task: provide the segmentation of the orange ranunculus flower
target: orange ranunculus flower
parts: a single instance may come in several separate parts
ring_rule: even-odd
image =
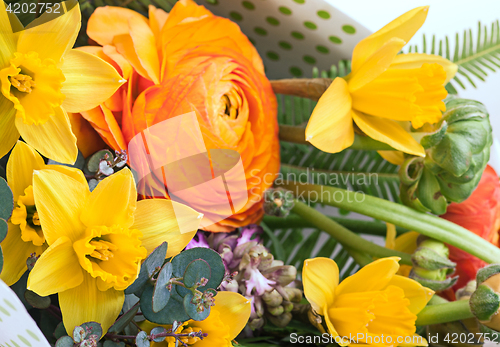
[[[205,228],[215,232],[226,232],[238,227],[259,221],[263,215],[261,198],[264,190],[271,186],[279,169],[279,149],[276,99],[269,82],[265,76],[262,61],[254,47],[236,24],[227,19],[215,16],[202,6],[198,6],[191,0],[179,0],[169,14],[150,6],[149,19],[131,10],[114,7],[102,7],[97,9],[89,20],[87,32],[90,38],[102,46],[82,47],[112,64],[128,81],[115,95],[95,109],[82,113],[109,146],[117,150],[125,149],[133,137],[145,129],[160,122],[192,111],[196,114],[207,149],[232,149],[240,153],[246,177],[249,200],[245,206],[230,217]],[[203,209],[198,205],[198,209],[203,213]]]
[[[446,214],[442,215],[441,217],[461,226],[480,236],[495,245],[499,246],[500,214],[500,184],[498,175],[492,167],[487,166],[477,187],[469,198],[460,203],[452,203],[448,206]],[[488,264],[487,263],[455,247],[448,245],[450,249],[450,259],[457,263],[456,272],[459,278],[453,289],[458,289],[464,286],[471,280],[475,279],[478,270]]]

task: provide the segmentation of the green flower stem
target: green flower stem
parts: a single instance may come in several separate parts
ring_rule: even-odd
[[[401,258],[400,263],[404,264],[411,265],[411,255],[401,252],[389,249],[375,244],[367,240],[352,232],[316,210],[297,200],[294,200],[295,205],[291,211],[308,221],[317,228],[326,232],[348,249],[356,250],[356,252],[369,254],[369,255],[380,258],[384,257],[397,256]]]
[[[372,221],[360,220],[328,216],[329,218],[350,230],[356,233],[368,234],[371,235],[386,236],[386,223],[379,221]],[[270,229],[308,228],[313,227],[313,225],[299,216],[292,214],[284,218],[266,215],[264,216],[263,220]],[[401,235],[409,230],[397,226],[396,230],[398,235]]]
[[[461,249],[489,263],[500,263],[500,249],[479,236],[456,224],[430,214],[419,212],[403,205],[361,193],[333,187],[289,182],[282,183],[281,187],[291,190],[297,198],[312,199],[318,202],[352,211],[394,224],[420,233],[427,236],[444,242]]]
[[[444,323],[451,322],[455,321],[474,317],[470,309],[468,300],[458,300],[453,302],[431,305],[426,306],[417,316],[418,317],[416,323],[417,326],[421,326]]]
[[[374,259],[367,254],[358,251],[347,247],[348,248],[345,248],[348,253],[354,260],[359,266],[363,267],[367,265],[372,262],[373,262]]]
[[[299,144],[311,144],[305,140],[305,128],[300,126],[279,125],[279,137],[281,141],[291,142]],[[375,140],[369,137],[356,134],[355,135],[354,143],[348,148],[358,150],[394,150],[394,148],[384,143]]]

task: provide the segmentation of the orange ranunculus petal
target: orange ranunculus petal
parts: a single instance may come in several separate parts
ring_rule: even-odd
[[[134,47],[134,42],[130,34],[123,34],[114,37],[113,41],[114,47],[115,45],[117,51],[126,58],[138,73],[145,78],[152,80],[147,71],[144,67]]]
[[[319,258],[308,259],[304,261],[303,276],[304,294],[311,305],[316,312],[321,315],[325,315],[324,309],[333,305],[335,289],[339,282],[339,272],[337,264],[332,260],[328,258],[318,257]]]
[[[163,10],[152,5],[149,5],[148,9],[149,23],[151,29],[153,33],[157,40],[157,48],[160,48],[160,42],[161,44],[160,35],[161,31],[167,20],[169,14]]]
[[[73,248],[73,242],[65,236],[61,236],[45,251],[37,261],[28,278],[27,289],[31,290],[41,296],[46,296],[61,292],[76,287],[82,283],[84,275],[76,254]]]
[[[67,113],[70,120],[72,130],[75,135],[77,139],[77,145],[78,149],[82,152],[82,155],[86,158],[98,151],[106,147],[105,143],[96,131],[87,120],[83,118],[81,114],[77,113]]]
[[[131,172],[128,168],[124,168],[101,181],[97,186],[90,194],[86,202],[80,218],[83,223],[88,227],[97,226],[108,226],[119,225],[123,227],[130,227],[134,220],[133,214],[136,208],[137,193],[133,176]]]
[[[87,26],[87,33],[90,38],[103,46],[113,44],[113,37],[124,34],[129,34],[129,19],[134,18],[142,21],[148,25],[148,19],[135,11],[123,7],[105,6],[103,7],[97,7],[89,19]]]
[[[135,51],[142,66],[148,75],[155,84],[159,84],[159,61],[156,40],[152,30],[147,23],[137,18],[130,18],[129,21],[130,33],[134,46]]]
[[[105,105],[101,105],[91,110],[81,113],[82,117],[89,121],[94,128],[99,134],[104,141],[113,149],[118,150],[127,149],[126,144],[119,126],[113,114]]]
[[[351,100],[346,81],[341,78],[336,78],[326,91],[321,97],[313,112],[309,121],[305,132],[306,140],[316,147],[323,151],[331,153],[339,152],[353,144],[354,138],[354,133],[351,114]]]
[[[206,17],[211,17],[214,15],[203,6],[197,5],[193,0],[179,0],[169,13],[165,26],[167,28],[177,25],[188,18],[191,20],[200,19]]]
[[[349,78],[348,83],[349,91],[353,92],[357,90],[373,80],[385,71],[389,67],[396,56],[401,49],[406,43],[406,42],[398,38],[391,38],[377,51],[367,59],[365,61]]]
[[[398,270],[399,266],[398,262],[400,258],[396,257],[380,258],[362,268],[355,274],[343,280],[335,290],[335,295],[339,295],[347,293],[354,293],[381,290],[386,287]]]
[[[391,120],[374,117],[354,111],[352,112],[355,123],[366,135],[378,141],[385,143],[398,150],[411,154],[419,156],[425,156],[425,152],[422,146],[406,131],[396,122]]]
[[[446,73],[446,79],[444,84],[447,84],[455,75],[458,69],[458,66],[447,59],[443,57],[436,55],[427,54],[419,53],[408,53],[406,54],[400,54],[395,57],[391,65],[391,68],[413,69],[422,67],[421,66],[425,63],[431,64],[435,63],[441,65]]]
[[[383,46],[386,42],[392,38],[399,38],[406,42],[410,40],[419,28],[422,26],[426,19],[429,7],[425,6],[423,7],[419,7],[409,11],[397,18],[376,32],[359,42],[354,49],[352,61],[352,70],[354,74],[368,58]]]

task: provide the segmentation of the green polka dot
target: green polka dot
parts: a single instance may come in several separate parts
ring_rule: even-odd
[[[280,47],[286,50],[288,50],[292,49],[292,45],[289,43],[285,41],[280,41],[279,44]]]
[[[329,19],[331,16],[328,11],[321,10],[317,12],[317,14],[320,18],[325,19]]]
[[[329,49],[326,47],[321,45],[317,45],[316,48],[317,51],[324,54],[328,54],[329,53]]]
[[[212,5],[218,5],[219,1],[218,3],[218,0],[207,0],[208,3]]]
[[[255,5],[252,2],[248,1],[243,1],[242,3],[243,7],[249,10],[251,10],[255,9]]]
[[[278,26],[280,23],[281,22],[277,19],[273,17],[267,17],[266,20],[268,23],[274,26]]]
[[[32,330],[26,329],[26,331],[34,340],[39,341],[40,341],[36,334],[31,331]]]
[[[317,25],[314,23],[309,21],[305,21],[304,24],[305,27],[312,30],[316,30],[317,29]]]
[[[20,335],[18,335],[19,340],[27,346],[30,347],[32,347],[31,343],[26,339],[22,336]]]
[[[292,13],[292,12],[289,8],[282,6],[280,8],[279,6],[279,11],[283,14],[287,15],[291,15]]]
[[[303,60],[307,63],[312,65],[316,63],[316,59],[314,57],[307,55],[306,54],[303,58]]]
[[[233,11],[229,13],[230,17],[234,20],[236,21],[240,21],[244,18],[243,17],[240,13]]]
[[[268,58],[274,61],[276,61],[280,59],[279,55],[275,52],[271,51],[268,51],[266,54]]]
[[[304,4],[305,2],[305,0],[292,0],[295,2],[299,4]]]
[[[293,67],[290,68],[290,72],[293,76],[297,77],[301,77],[303,73],[301,69],[298,67],[293,66]]]
[[[356,30],[353,26],[349,25],[344,25],[343,27],[342,25],[342,30],[348,34],[353,34],[357,31]]]
[[[304,39],[304,35],[301,33],[296,31],[292,31],[294,32],[291,32],[292,37],[296,38],[294,39],[302,40]]]
[[[16,347],[20,347],[15,341],[11,339],[11,343]]]
[[[15,311],[17,311],[15,307],[11,302],[4,298],[4,302],[12,309]]]
[[[343,43],[342,42],[342,41],[339,37],[335,36],[330,36],[329,39],[332,43],[339,44]]]
[[[268,31],[263,28],[259,27],[255,27],[254,29],[255,33],[256,33],[261,36],[266,36]]]
[[[9,316],[10,316],[10,314],[4,307],[0,306],[0,312],[1,312],[6,315]]]

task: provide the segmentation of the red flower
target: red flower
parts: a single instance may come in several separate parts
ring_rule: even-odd
[[[441,217],[461,226],[480,236],[495,245],[499,246],[500,212],[500,182],[497,174],[492,167],[487,166],[482,176],[478,186],[467,200],[460,203],[453,203],[449,205],[446,214],[442,215]],[[463,287],[471,280],[475,279],[478,269],[484,267],[487,263],[461,250],[449,245],[450,251],[450,259],[457,263],[456,273],[459,277],[458,281],[452,289],[456,290]]]

